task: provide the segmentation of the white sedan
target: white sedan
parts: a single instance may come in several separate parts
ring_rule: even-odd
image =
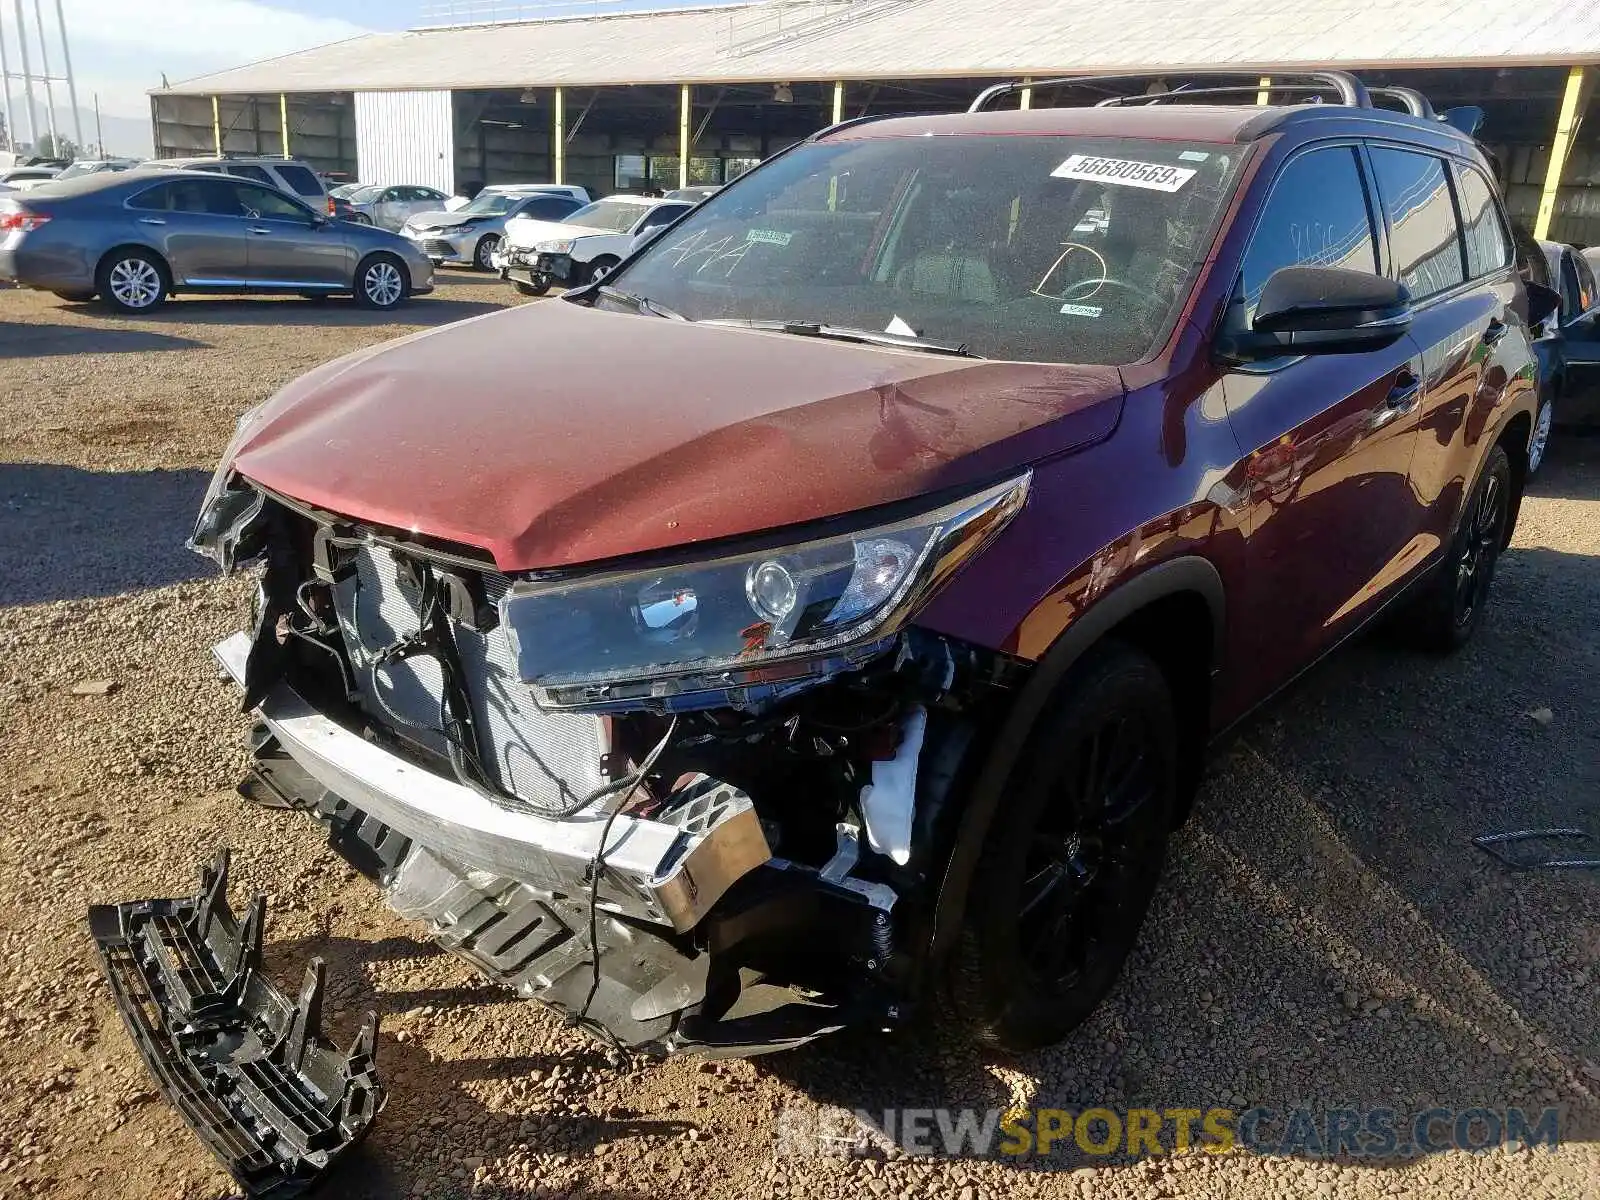
[[[505,235],[497,253],[500,276],[514,283],[524,295],[541,295],[556,285],[575,287],[591,283],[607,274],[630,250],[635,238],[658,230],[694,207],[694,203],[616,194],[589,205],[556,222],[517,217],[507,222]]]

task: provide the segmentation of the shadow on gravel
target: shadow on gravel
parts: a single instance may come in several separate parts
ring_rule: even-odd
[[[1558,429],[1553,434],[1545,463],[1527,488],[1528,495],[1552,499],[1600,500],[1600,429],[1576,431]]]
[[[132,353],[210,348],[208,343],[184,337],[131,329],[99,329],[76,326],[40,324],[12,325],[0,322],[0,359],[96,354]]]
[[[1600,637],[1600,557],[1515,547],[1504,553],[1484,624],[1470,646],[1448,659],[1413,654],[1390,636],[1367,638],[1333,656],[1247,730],[1212,768],[1192,819],[1174,836],[1165,875],[1139,943],[1110,998],[1058,1048],[1009,1059],[964,1046],[948,1028],[910,1031],[892,1040],[836,1040],[761,1061],[758,1067],[821,1104],[882,1115],[884,1107],[1001,1110],[1013,1102],[998,1073],[1018,1082],[1015,1102],[1029,1109],[1153,1109],[1168,1153],[1175,1143],[1172,1109],[1256,1111],[1254,1153],[1272,1159],[1333,1159],[1377,1170],[1414,1167],[1417,1118],[1442,1108],[1426,1132],[1449,1145],[1458,1114],[1474,1108],[1469,1143],[1500,1142],[1517,1107],[1531,1128],[1556,1108],[1560,1142],[1600,1142],[1600,925],[1595,924],[1597,871],[1509,871],[1471,844],[1475,834],[1534,826],[1577,826],[1595,835],[1586,852],[1600,852]],[[1132,1168],[1126,1154],[1085,1154],[1069,1127],[1050,1153],[1004,1160],[1027,1172],[1099,1167],[1105,1180]],[[1592,495],[1595,476],[1553,469],[1539,486]],[[935,1125],[931,1142],[939,1157],[995,1157],[998,1135],[982,1150],[946,1143]],[[1356,1155],[1339,1152],[1340,1110],[1356,1113]],[[1394,1144],[1366,1125],[1388,1109]]]
[[[453,1059],[432,1057],[417,1044],[384,1031],[386,1018],[425,1007],[441,1012],[507,1004],[534,1006],[495,985],[406,990],[376,990],[362,963],[436,958],[444,952],[431,942],[395,937],[374,941],[318,936],[268,944],[266,970],[280,981],[298,978],[312,955],[328,962],[329,1004],[341,1013],[329,1024],[336,1040],[354,1025],[357,1015],[371,1008],[379,1013],[378,1071],[387,1091],[386,1111],[361,1147],[329,1177],[326,1194],[358,1200],[382,1200],[417,1193],[420,1183],[428,1196],[533,1197],[533,1188],[509,1187],[503,1184],[471,1186],[471,1173],[460,1164],[465,1158],[493,1159],[523,1144],[537,1152],[557,1151],[572,1156],[586,1155],[601,1145],[627,1138],[669,1139],[685,1134],[695,1125],[685,1120],[634,1116],[628,1109],[615,1116],[567,1111],[536,1111],[548,1101],[530,1077],[536,1072],[547,1078],[558,1068],[565,1075],[611,1071],[606,1055],[598,1046],[554,1055],[496,1054],[493,1045],[483,1045],[481,1056]],[[450,1147],[444,1169],[417,1162],[406,1144],[420,1132]],[[510,1112],[480,1101],[470,1086],[487,1081],[507,1084],[516,1109]],[[592,1200],[633,1200],[637,1193],[585,1187],[584,1195]]]
[[[112,312],[95,304],[68,304],[63,307],[75,315],[102,320],[137,321],[146,328],[164,325],[277,326],[333,327],[438,326],[507,307],[512,297],[507,294],[501,302],[437,298],[425,295],[414,298],[396,310],[381,312],[360,308],[349,297],[333,297],[316,301],[297,298],[239,296],[171,299],[157,311],[134,318]]]
[[[184,547],[210,476],[199,470],[97,472],[53,464],[0,463],[0,608],[115,595],[207,576],[210,564]]]

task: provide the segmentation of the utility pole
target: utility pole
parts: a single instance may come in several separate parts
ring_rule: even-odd
[[[76,140],[79,145],[83,145],[83,129],[75,91],[75,79],[71,61],[69,40],[64,18],[63,0],[56,0],[56,11],[62,45],[64,68],[68,89],[68,96],[71,107]]]
[[[41,69],[46,95],[47,114],[52,145],[52,158],[62,158],[60,139],[58,131],[48,53],[48,45],[45,33],[41,0],[34,0],[36,24],[40,45]]]
[[[37,153],[38,130],[27,44],[26,27],[23,17],[22,0],[14,0],[14,9],[19,43],[28,122],[28,140],[31,152]]]
[[[16,129],[13,116],[11,91],[10,90],[12,78],[4,38],[3,23],[0,23],[0,92],[3,92],[4,112],[8,148],[14,155],[16,150]]]
[[[93,94],[94,100],[94,108],[97,152],[96,157],[103,159],[107,157],[103,140],[103,131],[101,127],[100,110],[97,91]]]

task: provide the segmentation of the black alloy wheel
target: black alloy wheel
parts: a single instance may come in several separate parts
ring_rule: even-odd
[[[1056,1043],[1086,1019],[1111,988],[1135,942],[1160,874],[1176,799],[1178,743],[1171,691],[1159,666],[1135,647],[1108,641],[1094,648],[1068,672],[1010,772],[973,879],[960,940],[953,955],[951,981],[954,1003],[977,1041],[1009,1052],[1026,1051]]]

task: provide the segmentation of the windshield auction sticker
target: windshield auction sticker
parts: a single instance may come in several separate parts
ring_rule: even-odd
[[[1195,169],[1164,164],[1080,154],[1073,154],[1051,173],[1054,177],[1097,182],[1167,192],[1177,192],[1197,173]]]

